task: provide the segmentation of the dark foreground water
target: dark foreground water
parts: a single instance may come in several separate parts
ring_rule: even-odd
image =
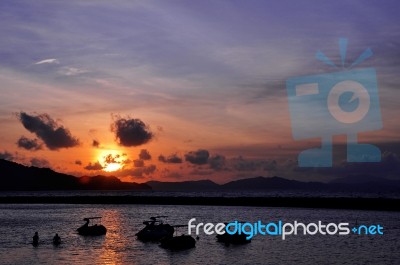
[[[242,207],[200,206],[111,205],[24,205],[6,204],[0,206],[0,264],[194,264],[349,264],[400,264],[400,213],[346,210],[294,209]],[[307,223],[312,222],[335,223],[344,222],[363,224],[381,224],[384,228],[384,235],[378,236],[367,235],[327,236],[318,235],[312,236],[289,236],[284,242],[280,237],[266,236],[255,236],[250,244],[239,246],[229,246],[216,242],[215,237],[202,234],[194,249],[178,252],[173,252],[160,248],[157,244],[139,242],[134,236],[142,227],[142,221],[148,217],[161,214],[171,216],[166,220],[172,224],[187,224],[189,219],[196,218],[198,222],[221,222],[235,220],[255,221],[260,220],[264,222],[281,220],[285,222],[292,222],[296,220]],[[82,224],[81,219],[86,216],[103,216],[102,224],[108,228],[108,235],[95,238],[86,238],[76,234],[75,229]],[[51,245],[52,238],[57,231],[62,238],[63,244],[57,247]],[[30,243],[35,230],[40,234],[40,245],[34,248]],[[186,228],[181,231],[186,233]]]

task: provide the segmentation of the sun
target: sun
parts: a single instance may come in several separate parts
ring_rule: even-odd
[[[105,165],[103,169],[103,170],[107,172],[111,172],[116,171],[122,168],[122,165],[118,163],[112,163]]]
[[[117,150],[103,150],[98,154],[98,159],[99,163],[103,166],[103,171],[109,172],[113,172],[118,170],[122,168],[123,166],[124,156],[126,156],[119,151]]]

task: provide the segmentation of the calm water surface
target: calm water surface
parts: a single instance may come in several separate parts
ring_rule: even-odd
[[[277,208],[238,207],[202,206],[165,206],[143,205],[25,205],[7,204],[0,206],[0,264],[194,264],[356,264],[400,264],[400,213],[367,211]],[[142,227],[142,222],[149,217],[160,214],[171,216],[166,220],[171,224],[187,224],[189,219],[196,218],[198,222],[220,222],[236,220],[256,221],[260,219],[264,222],[281,220],[285,222],[292,222],[296,220],[303,222],[343,222],[373,224],[382,224],[386,233],[382,236],[290,236],[284,242],[280,237],[264,236],[255,236],[250,244],[239,246],[226,246],[216,241],[214,236],[201,235],[195,249],[178,252],[173,252],[160,248],[157,244],[139,242],[134,236]],[[103,216],[102,224],[108,228],[107,236],[88,238],[80,236],[74,231],[82,224],[82,218],[86,216]],[[57,231],[62,238],[63,244],[56,248],[51,244],[52,238]],[[40,234],[40,245],[35,248],[30,243],[35,230]]]

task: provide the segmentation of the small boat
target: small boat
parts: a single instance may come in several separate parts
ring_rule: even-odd
[[[179,236],[172,236],[163,238],[160,242],[161,242],[160,246],[167,249],[174,250],[184,250],[188,249],[193,248],[195,247],[196,241],[192,236],[183,234]],[[174,228],[185,227],[187,227],[187,225],[175,225]]]
[[[77,230],[80,235],[89,236],[96,236],[105,235],[107,231],[107,229],[102,225],[96,224],[89,226],[90,220],[102,219],[100,218],[102,217],[89,217],[91,218],[86,218],[82,219],[86,222],[84,225],[77,229]]]
[[[139,240],[144,241],[159,241],[163,238],[168,237],[172,237],[174,233],[174,229],[171,225],[167,224],[164,224],[161,218],[167,218],[167,216],[156,216],[154,217],[150,217],[150,221],[145,221],[142,223],[146,226],[145,227],[139,231],[136,235]]]

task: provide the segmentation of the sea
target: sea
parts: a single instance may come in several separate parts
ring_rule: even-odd
[[[49,204],[0,204],[0,264],[167,264],[189,264],[193,265],[214,264],[378,264],[400,264],[400,212],[299,208],[223,206],[135,205],[95,204]],[[195,224],[200,222],[217,224],[236,220],[253,223],[260,220],[264,223],[275,222],[291,223],[295,221],[305,223],[349,223],[349,227],[364,225],[379,225],[383,227],[383,235],[350,234],[346,235],[305,235],[301,233],[297,235],[288,235],[284,241],[280,235],[255,235],[249,244],[241,245],[226,245],[217,241],[215,235],[206,235],[201,230],[195,248],[182,251],[173,251],[161,248],[158,243],[145,243],[136,239],[135,235],[143,226],[143,221],[158,215],[168,216],[164,221],[172,225],[186,225],[190,219],[196,218]],[[92,237],[85,237],[77,234],[76,229],[83,224],[83,217],[102,216],[101,223],[108,228],[106,236]],[[27,195],[50,196],[80,195],[125,196],[125,192],[24,192],[16,194],[23,196]],[[162,192],[160,193],[148,193],[144,196],[181,196],[183,193]],[[53,246],[52,239],[57,232],[63,240],[60,246]],[[41,239],[38,246],[32,246],[32,237],[37,230]],[[184,227],[177,230],[176,235],[187,234],[189,230]],[[0,196],[15,196],[16,193],[1,192]],[[189,193],[193,196],[201,196],[196,193]],[[236,196],[233,194],[226,194],[222,196]],[[337,194],[325,196],[343,196]]]

